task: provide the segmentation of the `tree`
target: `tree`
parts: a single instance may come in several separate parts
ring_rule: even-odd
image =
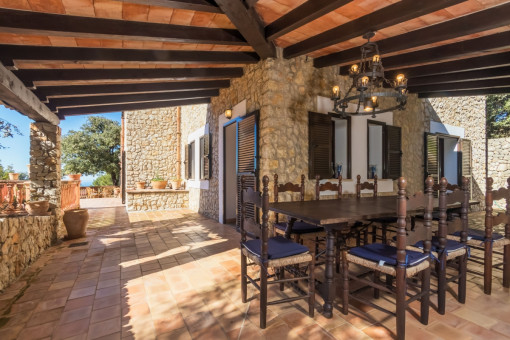
[[[104,174],[94,180],[92,184],[94,186],[109,186],[113,185],[113,182],[110,174]]]
[[[16,126],[1,118],[0,119],[0,134],[2,138],[13,137],[14,133],[19,134],[17,135],[22,135],[22,134]],[[4,149],[5,147],[0,142],[0,149]]]
[[[487,130],[487,134],[488,138],[495,138],[506,137],[510,136],[510,94],[506,94],[504,95],[488,95],[486,101],[486,110]]]
[[[0,180],[8,180],[9,178],[9,173],[16,173],[12,165],[8,165],[5,169],[4,167],[1,163],[0,166]],[[27,173],[21,172],[19,174],[19,180],[27,180],[29,179]]]
[[[62,138],[62,158],[65,173],[79,173],[87,175],[94,175],[100,173],[106,173],[110,175],[114,185],[118,185],[120,170],[120,132],[121,130],[119,122],[104,118],[91,116],[86,123],[82,125],[79,131],[72,130]]]

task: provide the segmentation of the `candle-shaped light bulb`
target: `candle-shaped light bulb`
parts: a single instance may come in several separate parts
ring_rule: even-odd
[[[364,88],[365,87],[368,85],[369,79],[367,76],[365,76],[361,78],[361,84]]]
[[[338,98],[340,93],[340,87],[337,85],[336,85],[332,88],[333,96],[333,97]]]
[[[373,63],[379,63],[380,61],[380,55],[376,54],[377,55],[374,55],[372,59]]]
[[[358,66],[357,64],[353,64],[350,69],[352,73],[357,73],[358,71]]]
[[[226,109],[224,115],[225,113],[225,117],[228,119],[231,119],[232,117],[232,109]]]
[[[397,82],[397,86],[406,86],[407,80],[408,79],[406,79],[404,74],[398,74],[396,77]]]

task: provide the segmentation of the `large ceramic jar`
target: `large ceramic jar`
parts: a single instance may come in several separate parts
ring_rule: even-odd
[[[86,230],[88,222],[89,216],[87,209],[72,209],[65,212],[63,216],[63,221],[66,228],[69,239],[81,238],[86,236]]]

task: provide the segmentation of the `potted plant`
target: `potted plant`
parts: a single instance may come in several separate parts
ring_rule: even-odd
[[[34,216],[45,216],[49,214],[48,212],[49,208],[49,201],[47,200],[42,200],[38,201],[26,201],[25,204],[25,208],[29,215]]]
[[[171,188],[175,190],[180,189],[181,185],[181,181],[183,181],[178,177],[172,177],[170,180]]]
[[[145,189],[145,185],[146,185],[145,181],[139,181],[135,183],[136,187],[136,189]]]
[[[19,178],[19,173],[8,173],[9,179],[10,180],[12,181],[20,179]]]
[[[72,209],[64,212],[63,219],[64,224],[68,235],[68,239],[72,239],[81,238],[86,236],[86,230],[89,217],[88,209]]]
[[[77,173],[79,174],[68,174],[69,180],[76,181],[80,181],[81,179],[81,174]]]
[[[166,180],[165,180],[156,173],[155,177],[151,180],[151,184],[153,189],[165,189],[167,185],[168,181]]]

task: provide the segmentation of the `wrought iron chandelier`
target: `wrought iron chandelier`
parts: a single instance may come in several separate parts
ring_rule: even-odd
[[[378,47],[376,43],[369,40],[376,34],[373,32],[369,32],[362,36],[368,41],[361,46],[361,59],[359,64],[353,64],[350,68],[349,75],[352,79],[352,84],[342,99],[339,86],[334,86],[332,90],[333,94],[331,99],[334,101],[334,111],[345,117],[349,114],[352,115],[371,115],[375,118],[375,114],[404,109],[407,101],[407,80],[403,74],[398,74],[395,80],[386,79],[384,75],[384,70]],[[393,97],[396,102],[394,106],[389,107],[376,110],[379,106],[379,97]],[[349,102],[357,101],[357,107],[355,112],[346,112],[349,106]],[[381,91],[384,84],[389,85],[394,91]],[[360,106],[364,107],[360,113]]]

